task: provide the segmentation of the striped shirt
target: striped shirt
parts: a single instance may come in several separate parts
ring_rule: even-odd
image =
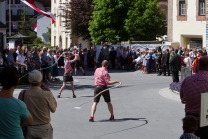
[[[200,105],[201,93],[205,93],[208,92],[208,71],[200,71],[196,74],[191,76],[186,77],[182,83],[180,91],[180,98],[185,101],[185,112],[188,113],[199,114],[200,112]]]

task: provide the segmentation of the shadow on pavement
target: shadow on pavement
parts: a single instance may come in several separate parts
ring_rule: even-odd
[[[116,120],[112,122],[123,122],[132,120],[135,121],[143,122],[145,123],[134,127],[129,128],[118,131],[107,133],[102,135],[96,136],[93,138],[98,138],[108,135],[117,133],[126,131],[140,127],[141,127],[148,124],[148,120],[147,122],[146,118],[124,118],[120,119],[114,119]],[[113,121],[106,120],[103,120],[99,121],[95,121],[98,122],[111,122]]]

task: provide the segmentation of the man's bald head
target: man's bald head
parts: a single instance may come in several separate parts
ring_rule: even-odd
[[[204,56],[200,58],[199,61],[199,70],[201,70],[208,71],[208,56]]]
[[[106,67],[107,69],[108,65],[108,61],[107,60],[103,60],[102,65],[102,67]]]

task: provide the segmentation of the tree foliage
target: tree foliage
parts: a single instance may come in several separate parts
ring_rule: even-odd
[[[93,10],[91,6],[92,2],[92,0],[71,0],[70,4],[71,8],[70,15],[71,27],[72,33],[79,37],[83,37],[84,40],[89,40],[91,38],[89,32],[88,27],[89,29],[89,23],[88,25]]]
[[[115,43],[116,41],[115,35],[119,35],[123,41],[128,39],[128,35],[125,29],[124,28],[125,19],[127,18],[128,7],[129,5],[129,0],[93,0],[93,6],[94,10],[93,13],[92,18],[89,23],[90,27],[89,28],[90,33],[93,43],[95,43],[97,44],[103,41],[111,42]]]
[[[165,21],[165,17],[164,13],[160,9],[159,0],[93,0],[93,6],[94,10],[91,19],[89,23],[89,29],[92,40],[94,43],[98,44],[103,41],[111,42],[115,43],[116,41],[115,35],[119,35],[121,38],[121,40],[142,41],[147,41],[156,40],[156,37],[166,34]]]
[[[21,21],[19,27],[19,32],[24,35],[29,36],[32,38],[26,39],[25,38],[24,43],[29,44],[43,44],[42,40],[39,36],[38,38],[36,34],[32,29],[33,25],[36,24],[37,20],[38,19],[33,18],[29,18],[27,15],[27,10],[26,12],[25,8],[21,14]]]
[[[149,41],[156,40],[156,37],[161,37],[159,36],[165,35],[167,30],[165,26],[165,15],[163,11],[161,11],[159,3],[159,0],[132,0],[132,4],[127,13],[128,17],[125,21],[124,27],[125,29],[128,33],[130,37],[129,39],[131,40],[144,41]]]

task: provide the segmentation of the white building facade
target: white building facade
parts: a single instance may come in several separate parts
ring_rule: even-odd
[[[59,46],[59,47],[64,49],[69,48],[69,47],[71,43],[71,39],[70,34],[71,34],[70,29],[66,34],[65,29],[63,26],[63,22],[60,21],[66,20],[62,17],[63,13],[64,15],[63,10],[60,9],[60,6],[65,7],[65,3],[66,4],[70,2],[66,0],[52,0],[51,3],[51,11],[54,15],[56,19],[56,21],[55,23],[51,25],[51,45],[54,46]],[[64,4],[61,4],[62,3]]]
[[[83,48],[89,48],[90,44],[88,41],[85,41],[81,39],[83,38],[79,38],[74,35],[73,32],[72,33],[69,25],[66,29],[65,24],[67,24],[63,21],[67,20],[66,17],[62,17],[67,14],[63,11],[68,10],[69,10],[70,5],[69,4],[70,0],[52,0],[51,3],[51,11],[54,15],[56,17],[56,21],[55,23],[51,25],[51,45],[54,46],[59,46],[59,48],[65,49],[70,47],[71,43],[77,43],[75,44],[81,43]]]
[[[180,46],[189,48],[200,47],[205,47],[206,45],[206,8],[205,10],[206,5],[205,0],[168,0],[168,40],[167,45],[170,45],[176,48]]]

